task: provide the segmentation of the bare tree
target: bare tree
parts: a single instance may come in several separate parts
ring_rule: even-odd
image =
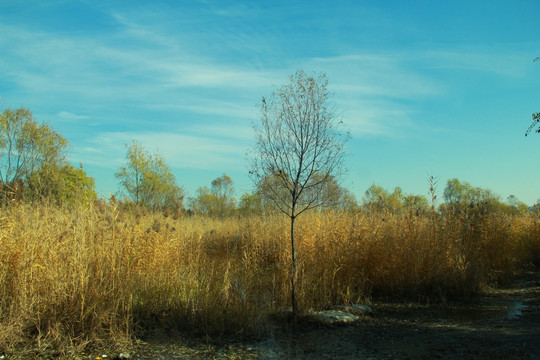
[[[261,109],[261,124],[255,126],[256,142],[251,158],[251,171],[252,179],[257,186],[265,190],[265,196],[271,199],[277,208],[290,218],[290,233],[292,257],[291,280],[291,299],[294,317],[297,313],[296,288],[297,265],[295,242],[295,221],[298,216],[309,209],[324,206],[328,200],[327,183],[341,175],[343,170],[344,145],[349,135],[341,132],[339,127],[341,123],[329,103],[330,95],[327,88],[327,79],[325,74],[320,74],[316,77],[308,76],[302,71],[297,71],[290,79],[289,83],[280,87],[268,98],[262,98]]]

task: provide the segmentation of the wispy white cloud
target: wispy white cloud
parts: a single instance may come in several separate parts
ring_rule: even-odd
[[[158,153],[164,156],[169,166],[177,168],[205,169],[209,170],[218,169],[227,169],[236,170],[244,168],[243,161],[250,142],[243,136],[233,136],[234,131],[230,130],[225,135],[222,131],[219,135],[220,127],[208,128],[208,134],[182,134],[155,132],[136,133],[110,132],[102,133],[88,142],[92,145],[85,148],[83,153],[75,154],[76,157],[83,157],[85,163],[96,165],[106,168],[114,169],[125,163],[126,144],[130,144],[132,140],[139,142],[151,153]]]
[[[232,18],[244,18],[248,16],[253,16],[258,13],[253,7],[249,7],[246,2],[246,4],[237,4],[226,6],[220,5],[222,6],[215,6],[210,3],[206,3],[211,6],[209,8],[211,12],[215,14],[223,17]]]
[[[353,137],[367,137],[372,136],[397,137],[408,136],[406,129],[414,129],[414,122],[411,115],[411,111],[392,103],[388,103],[386,107],[381,103],[375,104],[367,102],[359,102],[353,108],[349,108],[344,111],[342,119],[346,128],[349,129]]]
[[[267,95],[272,85],[287,82],[286,75],[294,71],[288,63],[275,62],[274,68],[263,68],[253,65],[251,60],[239,58],[236,64],[196,51],[193,46],[198,40],[195,30],[189,34],[192,38],[187,41],[182,34],[170,33],[156,23],[145,23],[141,17],[113,11],[110,16],[120,25],[117,32],[92,38],[62,35],[30,30],[21,25],[0,25],[0,33],[10,35],[0,39],[0,46],[9,50],[6,56],[0,57],[0,65],[5,71],[3,76],[16,83],[16,87],[34,99],[62,98],[79,106],[70,111],[57,109],[56,113],[59,119],[83,120],[87,118],[91,104],[109,104],[115,107],[127,107],[133,114],[136,107],[168,117],[163,122],[186,124],[194,131],[200,129],[198,137],[177,139],[204,154],[206,150],[201,144],[211,141],[202,134],[220,119],[230,122],[234,127],[224,126],[214,135],[226,140],[227,129],[235,129],[247,139],[251,130],[249,120],[257,120],[258,112],[255,106],[262,95]],[[469,49],[447,50],[361,52],[301,60],[296,64],[308,70],[322,70],[328,74],[336,105],[354,136],[390,136],[396,127],[412,127],[414,123],[415,102],[445,96],[449,90],[443,79],[425,72],[425,68],[452,69],[470,69],[476,71],[489,71],[503,75],[519,74],[516,66],[512,66],[513,56],[498,56],[504,52],[499,49],[479,49],[476,53]],[[239,35],[230,29],[218,34],[225,44],[240,42],[248,47],[274,43],[271,34],[257,32],[252,35],[245,33]],[[241,17],[255,10],[248,8],[209,8],[219,16]],[[122,121],[140,124],[140,130],[154,132],[151,123],[143,124],[148,119],[143,116],[139,119],[126,118]],[[267,34],[268,41],[259,41]],[[205,120],[194,122],[194,118]]]
[[[320,68],[327,72],[331,80],[332,87],[335,91],[353,96],[411,99],[420,97],[441,95],[442,85],[435,80],[410,67],[406,58],[395,54],[390,55],[368,54],[360,54],[356,55],[347,55],[328,58],[317,58],[312,61],[312,67]]]
[[[359,53],[332,57],[312,59],[309,64],[314,69],[321,69],[327,74],[329,81],[329,89],[333,92],[336,109],[342,117],[345,124],[350,130],[353,137],[380,136],[388,136],[395,137],[398,132],[403,136],[407,132],[395,130],[400,129],[414,128],[414,121],[412,115],[414,111],[414,102],[441,96],[446,93],[446,87],[442,82],[428,76],[409,66],[410,59],[402,54]]]
[[[483,48],[469,48],[461,46],[459,47],[441,50],[431,50],[426,52],[424,56],[427,68],[443,70],[462,70],[480,73],[490,73],[498,76],[509,77],[523,77],[527,75],[527,69],[526,64],[531,65],[533,59],[529,54],[522,49],[518,49],[511,51],[507,48],[496,47],[494,48],[487,47]]]
[[[185,96],[182,101],[175,103],[168,103],[156,104],[150,103],[147,105],[148,109],[158,111],[169,111],[179,113],[188,113],[204,115],[211,115],[214,121],[222,120],[235,123],[239,122],[248,123],[252,120],[257,118],[258,112],[256,106],[255,99],[249,98],[244,99],[240,98],[223,100],[211,98],[207,98],[196,96]]]
[[[5,70],[4,75],[17,85],[24,93],[45,93],[47,97],[66,98],[67,102],[76,97],[80,102],[89,101],[100,101],[119,104],[135,101],[140,106],[147,104],[158,107],[173,104],[187,111],[206,114],[210,113],[215,114],[215,109],[224,110],[223,114],[237,116],[242,112],[238,108],[245,105],[251,107],[254,101],[246,98],[261,88],[267,87],[276,77],[272,71],[264,71],[240,65],[231,65],[216,63],[211,59],[205,59],[195,55],[186,55],[166,47],[152,51],[139,47],[133,48],[129,46],[118,48],[115,43],[109,44],[104,40],[69,38],[34,32],[16,27],[0,26],[0,32],[14,34],[9,40],[0,40],[0,44],[10,49],[10,56],[0,57],[0,65]],[[206,94],[197,91],[210,88],[214,93]],[[235,99],[236,103],[226,100],[215,100],[221,98]],[[210,103],[217,105],[220,101],[219,106],[207,106],[203,104]],[[182,101],[186,98],[192,99],[196,97],[195,101]],[[34,54],[40,54],[39,59]]]
[[[205,137],[210,141],[218,137],[230,139],[233,142],[237,144],[250,144],[254,139],[254,131],[250,122],[234,123],[228,123],[224,122],[222,123],[218,123],[199,126],[193,126],[192,131],[195,133]]]
[[[169,62],[164,61],[155,65],[155,69],[159,68],[163,74],[163,79],[168,86],[185,87],[217,87],[233,89],[241,88],[244,89],[256,89],[268,85],[274,78],[273,73],[245,68],[216,65],[206,64]]]
[[[89,117],[85,115],[79,115],[71,112],[65,111],[59,111],[61,112],[57,113],[57,119],[68,121],[74,121],[88,119]]]

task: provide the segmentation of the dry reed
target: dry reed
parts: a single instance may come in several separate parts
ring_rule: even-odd
[[[16,351],[53,351],[59,354],[80,350],[89,345],[105,346],[126,343],[152,329],[181,330],[202,334],[221,334],[228,333],[255,334],[264,333],[268,315],[289,304],[290,255],[287,218],[278,215],[247,218],[214,219],[201,217],[170,217],[137,209],[123,212],[115,205],[100,204],[90,209],[68,210],[46,205],[34,206],[22,204],[3,209],[0,219],[0,353],[10,354]],[[436,214],[425,216],[331,212],[313,213],[298,218],[298,295],[301,308],[324,308],[333,304],[358,302],[375,295],[421,299],[437,299],[476,294],[486,282],[504,280],[521,268],[538,261],[540,253],[540,224],[534,216],[515,217],[475,214],[442,217]]]

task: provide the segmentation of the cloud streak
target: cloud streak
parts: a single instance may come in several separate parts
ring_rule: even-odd
[[[125,145],[134,140],[142,144],[146,150],[152,153],[157,152],[164,156],[169,166],[176,168],[191,169],[203,169],[207,170],[222,169],[240,170],[244,168],[242,162],[250,144],[246,136],[233,136],[234,130],[230,129],[225,136],[220,127],[215,128],[208,128],[206,134],[177,134],[158,132],[133,133],[115,132],[108,132],[102,133],[89,141],[90,146],[85,147],[83,152],[75,155],[79,157],[86,157],[83,162],[114,170],[125,162]]]

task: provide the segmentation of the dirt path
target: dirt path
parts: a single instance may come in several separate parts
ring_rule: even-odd
[[[149,340],[130,355],[132,359],[349,359],[525,359],[540,359],[540,271],[526,273],[508,286],[490,290],[483,296],[471,302],[448,305],[426,306],[415,304],[391,303],[377,303],[373,305],[374,314],[352,325],[329,327],[308,325],[292,326],[275,326],[266,340],[258,342],[215,345],[190,344],[176,341]]]

